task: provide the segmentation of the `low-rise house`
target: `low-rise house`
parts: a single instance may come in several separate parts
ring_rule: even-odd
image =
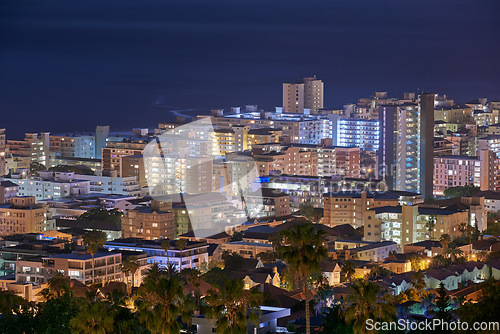
[[[415,272],[405,272],[407,273],[397,274],[391,275],[377,282],[377,284],[381,285],[382,287],[387,289],[391,291],[394,295],[398,295],[402,292],[413,287],[411,281],[412,283],[412,278]]]
[[[266,306],[260,306],[260,315],[258,320],[258,324],[254,325],[255,324],[248,323],[247,330],[248,328],[248,333],[255,333],[260,334],[277,332],[277,323],[278,319],[289,316],[291,312],[289,308],[285,308]],[[197,329],[197,334],[210,334],[215,332],[215,320],[210,319],[204,315],[194,316],[192,319],[192,323]]]
[[[208,243],[209,244],[222,244],[230,241],[231,236],[225,232],[222,232],[202,238],[197,238],[194,231],[190,231],[188,232],[183,234],[179,236],[179,238],[184,239],[191,241],[203,241]],[[206,233],[201,233],[202,236]]]
[[[380,265],[382,267],[394,273],[398,274],[407,272],[411,271],[411,263],[405,255],[406,254],[392,254],[383,261]]]
[[[341,280],[341,268],[338,263],[326,261],[320,262],[320,266],[322,274],[325,278],[329,285],[332,286],[339,285]]]
[[[253,243],[259,243],[272,244],[269,240],[270,237],[275,234],[278,234],[280,230],[278,228],[265,225],[251,227],[244,231],[242,239],[243,241]]]
[[[234,270],[229,273],[229,279],[242,279],[244,283],[244,289],[249,290],[256,286],[260,284],[271,284],[277,287],[280,287],[281,280],[280,276],[277,270],[275,270],[265,267],[261,267],[250,270]]]
[[[257,257],[258,253],[272,252],[272,245],[265,243],[256,243],[241,241],[236,241],[234,242],[230,242],[222,244],[223,251],[227,251],[231,253],[236,253],[244,257],[248,258],[252,258]]]
[[[329,250],[330,256],[337,259],[343,259],[348,260],[353,258],[358,260],[379,262],[385,259],[392,253],[399,252],[400,250],[398,245],[392,241],[373,242],[367,241],[345,240],[335,240],[334,249]]]
[[[441,268],[433,269],[426,271],[424,275],[424,279],[428,289],[434,289],[438,288],[440,283],[443,283],[446,290],[455,290],[459,288],[460,284],[470,282],[476,283],[489,277],[489,269],[486,263],[470,261],[471,262],[460,263]],[[498,276],[500,279],[500,271]]]
[[[403,253],[407,254],[408,253],[416,253],[430,257],[433,257],[437,255],[443,255],[444,250],[440,242],[435,240],[425,240],[419,242],[403,245]]]
[[[106,233],[107,239],[110,240],[118,239],[122,237],[122,229],[120,223],[113,222],[107,221],[89,221],[77,219],[70,219],[56,218],[56,224],[57,230],[76,229],[80,230],[85,231],[97,230]]]

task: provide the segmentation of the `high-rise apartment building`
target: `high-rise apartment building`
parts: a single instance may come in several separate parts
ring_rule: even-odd
[[[110,134],[110,127],[108,126],[97,126],[96,128],[95,141],[95,158],[99,160],[102,156],[102,148],[106,147],[106,141]]]
[[[417,103],[406,103],[401,105],[379,106],[379,117],[381,129],[380,142],[378,154],[379,169],[386,182],[391,189],[418,192],[427,197],[433,195],[434,123],[434,94],[421,94]]]
[[[0,176],[7,174],[6,165],[6,140],[5,129],[0,129]]]
[[[301,80],[294,83],[283,83],[283,106],[286,113],[304,113],[304,109],[309,109],[311,114],[317,114],[319,110],[323,108],[323,94],[324,86],[323,82],[315,77],[306,77]]]
[[[121,158],[125,156],[139,155],[143,153],[143,151],[147,144],[147,140],[125,140],[120,142],[108,141],[106,147],[102,147],[102,158],[101,156],[103,170],[117,170],[117,176],[122,176],[122,162]]]
[[[46,165],[48,161],[49,152],[50,146],[50,133],[46,132],[39,135],[38,133],[26,133],[24,140],[7,140],[7,146],[9,150],[12,154],[28,157],[31,159],[31,162],[37,162]]]
[[[354,146],[362,148],[363,150],[376,151],[379,149],[380,133],[380,120],[341,118],[336,115],[332,117],[332,139],[334,145],[346,147],[347,146]]]
[[[454,155],[445,155],[443,156],[438,156],[434,157],[434,195],[443,196],[446,189],[452,187],[470,185],[479,187],[481,184],[481,160],[477,157]]]

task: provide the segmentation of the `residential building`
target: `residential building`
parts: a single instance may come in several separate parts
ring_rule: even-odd
[[[117,170],[109,171],[109,175],[95,176],[97,175],[83,175],[79,174],[74,176],[81,180],[88,181],[90,185],[89,191],[93,193],[110,194],[132,196],[136,196],[136,197],[144,195],[137,176],[127,176],[117,177]]]
[[[468,122],[473,122],[473,109],[466,105],[463,106],[455,105],[452,106],[436,106],[435,109],[434,116],[436,121],[443,121],[447,123],[453,123],[462,124]]]
[[[35,197],[37,201],[47,199],[56,199],[66,197],[73,195],[79,195],[88,194],[90,191],[90,181],[77,178],[84,175],[77,175],[73,172],[61,172],[41,171],[39,177],[32,177],[19,179],[15,178],[8,179],[4,177],[4,180],[9,180],[19,185],[18,192],[19,196],[31,196]]]
[[[93,159],[101,159],[97,158],[96,147],[96,137],[92,135],[84,135],[74,136],[74,157],[80,158]],[[101,152],[102,148],[101,146],[98,150]]]
[[[96,128],[95,141],[95,158],[98,159],[102,159],[102,150],[107,144],[107,140],[110,134],[110,127],[108,126],[97,126]]]
[[[213,154],[216,156],[223,156],[231,152],[239,152],[251,149],[254,145],[268,143],[278,143],[282,132],[280,129],[270,128],[264,128],[252,129],[250,125],[242,126],[234,125],[230,128],[215,129],[212,135],[213,137],[214,150]]]
[[[165,267],[168,263],[172,264],[179,270],[186,268],[197,268],[203,263],[208,263],[208,246],[206,242],[194,242],[188,241],[186,247],[181,250],[176,246],[176,242],[173,240],[168,240],[171,244],[171,248],[166,252],[162,246],[162,240],[148,240],[137,238],[124,238],[106,242],[103,247],[111,251],[121,251],[125,250],[132,251],[145,252],[148,257],[148,263],[158,263],[161,267]]]
[[[382,131],[378,157],[379,168],[390,189],[418,192],[427,197],[433,194],[433,182],[434,116],[434,108],[435,94],[421,94],[417,103],[407,103],[396,106],[383,105],[379,107],[379,118]]]
[[[55,222],[48,214],[48,209],[46,205],[35,204],[35,197],[31,196],[23,197],[19,196],[11,198],[10,204],[5,205],[0,205],[0,235],[5,235],[31,233],[38,233],[55,229]]]
[[[250,324],[248,327],[248,333],[255,333],[260,334],[269,333],[273,333],[278,331],[277,323],[278,319],[290,316],[291,312],[290,308],[285,308],[266,306],[259,306],[260,311],[258,319],[258,324]],[[193,316],[192,323],[197,329],[197,334],[210,334],[216,332],[215,320],[210,319],[204,315]]]
[[[256,192],[247,194],[246,199],[245,197],[246,208],[250,217],[281,217],[290,215],[290,196],[284,193],[267,188],[261,188]]]
[[[147,182],[145,169],[144,164],[144,159],[143,155],[134,155],[130,156],[122,156],[122,177],[135,177],[138,181],[141,188],[148,186]]]
[[[50,133],[46,132],[41,134],[35,133],[25,133],[25,140],[7,140],[7,146],[10,153],[14,155],[18,155],[31,158],[31,162],[37,162],[41,164],[46,165],[48,161],[50,145]]]
[[[68,135],[64,136],[60,135],[52,135],[48,138],[50,138],[50,152],[54,152],[56,156],[71,157],[75,156],[75,135]]]
[[[432,208],[424,208],[417,205],[404,205],[402,206],[387,206],[370,209],[365,211],[364,224],[364,239],[368,241],[381,241],[385,240],[394,241],[401,247],[407,244],[430,239],[438,240],[442,234],[449,234],[453,239],[460,235],[459,227],[461,223],[470,224],[468,211],[461,211]],[[435,226],[429,233],[426,223],[430,220],[435,220]]]
[[[153,200],[150,207],[137,207],[134,209],[128,211],[126,215],[122,218],[122,234],[124,238],[142,238],[146,240],[165,239],[174,239],[176,235],[175,218],[172,208],[172,204],[167,202],[161,202]]]
[[[5,129],[0,129],[0,176],[2,176],[8,173],[8,170],[6,164],[6,157],[7,153],[6,138]]]
[[[480,187],[481,185],[481,162],[479,157],[464,156],[456,155],[445,155],[434,157],[434,196],[443,196],[445,190],[451,187],[470,185]]]
[[[11,198],[16,197],[18,194],[18,190],[19,186],[17,184],[10,181],[0,181],[0,204],[9,203],[10,203]]]
[[[376,151],[379,149],[381,128],[380,130],[380,120],[357,119],[351,118],[341,118],[338,116],[332,116],[332,137],[334,146],[338,146],[347,147],[352,146],[359,147],[364,150],[372,151]]]
[[[230,114],[222,114],[218,113],[211,115],[212,124],[218,128],[229,128],[235,125],[244,126],[250,125],[252,129],[268,128],[281,129],[283,141],[292,143],[311,144],[319,144],[323,138],[331,138],[332,133],[331,122],[325,115],[309,115],[289,113],[273,112],[266,112],[248,111],[244,113]]]
[[[404,204],[414,204],[421,201],[421,196],[415,193],[399,191],[375,192],[371,192],[363,191],[359,192],[353,191],[342,191],[338,192],[330,192],[323,195],[324,208],[323,215],[323,219],[322,223],[328,226],[332,227],[343,224],[349,224],[356,228],[363,226],[364,213],[368,209],[385,206],[396,206]]]
[[[255,179],[256,187],[268,188],[278,190],[290,195],[290,199],[291,207],[298,209],[303,203],[308,202],[312,203],[316,207],[323,208],[323,193],[345,191],[387,191],[384,181],[378,180],[341,177],[337,176],[327,177],[298,175],[294,175],[275,173],[269,173],[271,174]]]
[[[230,242],[222,244],[223,251],[227,251],[230,253],[236,253],[240,255],[245,258],[257,258],[260,253],[272,252],[272,245],[267,243],[256,243],[241,241],[233,241],[235,242]]]
[[[117,170],[117,176],[122,176],[122,162],[121,157],[126,156],[141,155],[148,142],[147,140],[141,139],[136,140],[110,141],[107,141],[106,146],[102,148],[102,170]]]
[[[359,260],[363,261],[380,262],[390,256],[392,252],[399,252],[400,248],[396,242],[390,241],[382,241],[380,242],[372,242],[362,246],[350,249],[352,256],[357,258]]]
[[[84,284],[101,283],[105,283],[111,281],[123,281],[121,270],[122,258],[121,253],[97,251],[94,255],[94,269],[92,269],[92,257],[90,253],[80,252],[67,253],[51,255],[47,257],[42,257],[41,262],[23,262],[16,264],[17,271],[16,280],[23,282],[30,282],[47,283],[54,271],[62,271],[67,274],[69,278],[77,280]]]
[[[283,107],[286,113],[296,113],[303,114],[306,108],[312,114],[317,114],[319,110],[323,108],[323,94],[324,86],[323,82],[315,77],[307,77],[300,81],[293,83],[283,83]]]

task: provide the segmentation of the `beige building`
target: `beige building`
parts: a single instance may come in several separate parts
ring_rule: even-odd
[[[261,217],[282,217],[290,215],[290,196],[282,192],[267,188],[260,188],[258,192],[247,194],[245,199],[248,212],[250,217],[254,218]]]
[[[252,129],[250,125],[242,126],[234,125],[230,128],[223,128],[214,130],[213,135],[214,150],[213,155],[225,155],[231,152],[239,152],[251,149],[254,145],[268,143],[278,143],[281,136],[282,131],[278,129],[266,128]]]
[[[46,165],[48,161],[50,145],[50,133],[46,132],[39,135],[38,133],[25,133],[25,139],[20,141],[14,140],[7,140],[7,147],[10,153],[14,155],[18,155],[31,158],[31,162],[37,162]]]
[[[394,241],[401,247],[407,244],[431,239],[438,240],[442,234],[447,234],[454,238],[460,236],[459,226],[463,223],[469,224],[469,212],[432,208],[425,208],[414,205],[405,205],[401,206],[388,206],[369,209],[364,212],[364,240],[371,241],[381,241],[385,240]],[[427,221],[435,219],[435,225],[430,235],[426,226]]]
[[[44,233],[42,232],[55,229],[55,221],[50,218],[48,214],[48,207],[40,204],[35,204],[35,197],[31,196],[25,197],[15,197],[11,198],[10,205],[4,205],[0,206],[0,235],[22,234],[29,233]]]
[[[144,149],[147,144],[147,140],[138,140],[134,141],[129,141],[115,142],[111,141],[107,143],[106,147],[102,147],[102,170],[116,170],[119,178],[122,174],[122,157],[126,156],[130,156],[141,155]]]
[[[240,241],[236,241],[234,242],[230,242],[222,244],[223,251],[227,251],[230,253],[236,253],[246,258],[256,258],[259,253],[272,252],[272,245],[265,243],[255,243]]]
[[[147,183],[144,165],[144,160],[143,155],[133,155],[131,156],[123,156],[121,159],[122,177],[130,177],[135,176],[139,182],[140,187],[146,187]]]
[[[78,252],[59,254],[43,257],[39,260],[35,259],[31,260],[20,260],[16,261],[16,267],[15,280],[17,284],[28,284],[36,287],[45,285],[55,272],[60,271],[64,272],[69,278],[79,281],[84,284],[101,283],[105,284],[110,281],[123,281],[121,270],[122,257],[121,253],[103,252],[99,251],[94,256],[94,268],[95,278],[93,281],[92,258],[91,254],[83,252]]]
[[[174,239],[175,235],[175,217],[173,212],[171,203],[165,202],[161,202],[153,200],[150,207],[138,207],[132,210],[129,210],[126,216],[122,218],[122,234],[123,238],[133,237],[142,238],[148,240],[152,240],[164,238]]]
[[[298,147],[289,146],[291,147],[284,148],[281,152],[272,152],[261,154],[255,154],[254,156],[260,175],[269,175],[269,172],[274,171],[279,171],[285,174],[296,175],[307,175],[314,176],[318,175],[318,156],[317,152],[314,152],[302,150]]]
[[[286,113],[304,113],[304,109],[309,109],[311,114],[317,114],[319,110],[323,108],[323,96],[324,86],[323,82],[315,77],[306,77],[301,80],[294,83],[283,83],[283,107]]]
[[[436,106],[434,114],[435,121],[443,121],[447,123],[458,123],[473,122],[473,111],[471,107],[465,106],[459,106],[453,105],[455,106]]]
[[[347,191],[343,192],[333,192],[324,194],[323,198],[324,204],[323,224],[332,227],[343,224],[349,224],[355,227],[363,226],[364,215],[365,211],[374,208],[386,206],[397,206],[403,203],[415,203],[420,201],[420,196],[414,193],[394,191],[380,192],[360,192]]]
[[[60,136],[50,135],[50,151],[55,153],[57,156],[68,157],[75,157],[75,137],[71,136]]]

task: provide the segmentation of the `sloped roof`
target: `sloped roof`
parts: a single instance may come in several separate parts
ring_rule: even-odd
[[[216,292],[220,291],[218,289],[207,282],[203,280],[199,279],[199,286],[197,287],[192,284],[193,283],[187,282],[187,283],[183,285],[183,292],[185,293],[189,293],[193,294],[196,292],[200,292],[201,295],[204,296],[208,294],[208,291],[212,290],[212,289],[216,291]]]

